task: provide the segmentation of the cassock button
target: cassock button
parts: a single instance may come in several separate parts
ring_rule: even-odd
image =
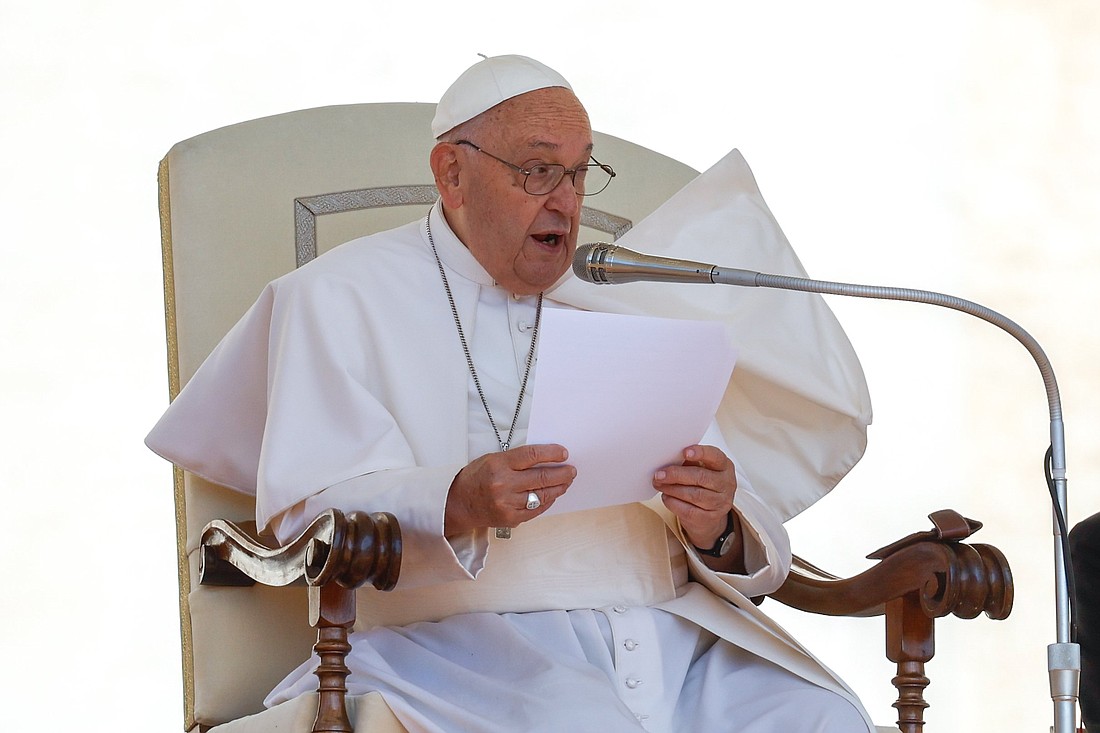
[[[624,648],[628,651],[634,651],[638,646],[638,642],[633,639],[626,639],[623,644]]]
[[[517,324],[517,329],[522,333],[526,333],[531,328],[531,324],[526,321],[519,321]]]
[[[636,689],[642,684],[642,680],[632,677],[628,677],[625,682],[626,686],[630,689]]]
[[[614,606],[612,610],[616,613],[618,614],[622,614],[626,613],[627,609],[625,606]]]

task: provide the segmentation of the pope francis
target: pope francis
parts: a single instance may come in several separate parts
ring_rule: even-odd
[[[854,693],[751,602],[781,585],[792,560],[782,521],[793,512],[774,490],[802,472],[829,486],[859,458],[868,409],[857,362],[847,350],[817,361],[809,395],[781,376],[788,360],[779,356],[773,366],[747,341],[726,398],[708,434],[652,475],[653,500],[542,517],[577,477],[566,445],[525,443],[542,312],[553,308],[661,313],[660,303],[633,304],[569,277],[584,197],[596,195],[620,174],[594,150],[588,115],[563,76],[526,56],[486,57],[462,74],[441,98],[431,129],[436,141],[429,162],[440,197],[425,219],[347,243],[270,284],[197,372],[147,438],[148,446],[174,463],[224,486],[257,495],[257,522],[287,541],[325,508],[392,512],[400,521],[404,547],[400,584],[389,594],[364,588],[349,660],[349,694],[379,691],[409,732],[630,731],[846,732],[874,730]],[[270,706],[315,689],[314,660],[307,660],[268,696]],[[807,424],[773,431],[746,422],[773,409]],[[813,441],[782,437],[816,431],[828,447],[794,448],[788,461],[777,447]],[[742,181],[748,171],[735,155],[718,174]],[[824,330],[840,331],[819,305],[809,304]],[[761,200],[753,214],[772,225]]]

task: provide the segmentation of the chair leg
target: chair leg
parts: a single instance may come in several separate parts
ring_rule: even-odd
[[[346,664],[346,657],[351,648],[348,638],[348,630],[354,621],[354,591],[342,587],[333,581],[320,587],[310,587],[311,622],[317,628],[318,638],[314,648],[321,661],[315,673],[319,681],[318,709],[312,733],[354,733],[346,710],[346,679],[350,672]]]
[[[898,675],[891,680],[899,692],[899,698],[893,705],[899,712],[898,726],[903,733],[922,733],[924,724],[924,710],[929,706],[922,695],[930,680],[924,674],[924,664],[934,656],[934,621],[922,610],[918,593],[911,593],[887,603],[886,608],[887,636],[887,658],[897,664]]]

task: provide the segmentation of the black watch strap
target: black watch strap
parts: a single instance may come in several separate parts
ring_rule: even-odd
[[[724,554],[723,549],[726,544],[728,539],[734,534],[735,522],[732,509],[727,515],[727,522],[725,530],[719,536],[712,547],[706,549],[695,546],[695,549],[701,554],[713,557],[720,557]]]

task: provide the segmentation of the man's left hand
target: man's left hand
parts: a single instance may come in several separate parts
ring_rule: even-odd
[[[697,547],[710,548],[726,528],[728,515],[732,509],[737,486],[734,464],[720,449],[712,446],[692,445],[683,450],[683,465],[669,465],[658,470],[653,477],[654,488],[662,494],[665,506],[676,515],[688,540]],[[733,569],[742,564],[743,544],[739,540],[724,558],[704,558],[705,562],[716,569]],[[740,533],[739,520],[735,514],[734,520]]]

